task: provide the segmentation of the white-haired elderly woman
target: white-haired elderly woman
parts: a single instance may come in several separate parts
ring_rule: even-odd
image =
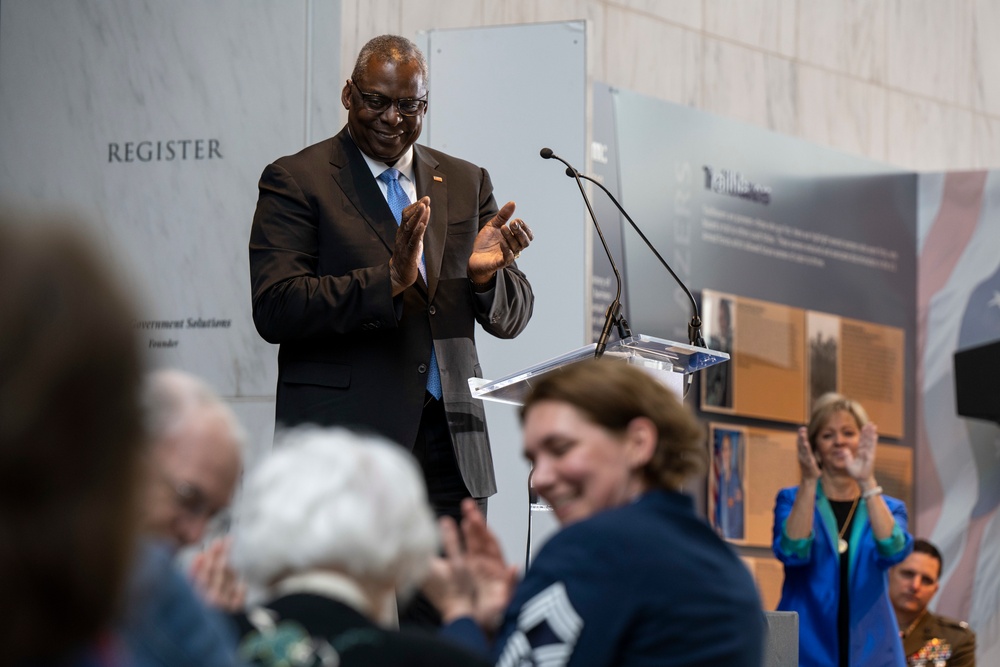
[[[234,546],[234,563],[249,584],[267,602],[236,618],[241,631],[240,653],[252,665],[350,666],[355,665],[483,665],[484,661],[438,637],[393,630],[396,596],[411,595],[426,573],[438,543],[433,516],[419,468],[406,451],[382,437],[356,434],[345,429],[311,429],[292,431],[250,475],[243,491]]]

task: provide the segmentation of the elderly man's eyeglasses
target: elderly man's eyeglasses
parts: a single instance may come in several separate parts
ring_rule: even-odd
[[[216,513],[210,505],[207,499],[199,488],[185,482],[180,482],[172,487],[175,494],[175,498],[178,504],[182,509],[193,517],[210,518]]]
[[[220,508],[213,506],[204,492],[195,485],[183,481],[179,482],[170,479],[166,474],[162,474],[163,481],[172,491],[174,502],[184,516],[191,520],[202,521],[208,521],[208,534],[221,534],[228,532],[231,522],[231,515],[228,507]]]
[[[213,517],[217,512],[211,505],[204,492],[193,484],[187,482],[174,480],[163,471],[160,471],[162,480],[172,492],[174,503],[184,512],[191,517],[209,519]]]
[[[360,95],[365,109],[370,112],[380,114],[386,111],[389,107],[394,105],[401,116],[408,117],[416,116],[423,112],[427,104],[427,93],[421,98],[401,98],[395,99],[376,93],[364,92],[352,80],[349,84],[355,88]]]

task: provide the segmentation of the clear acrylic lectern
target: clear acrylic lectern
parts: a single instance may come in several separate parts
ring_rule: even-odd
[[[685,379],[693,373],[717,364],[729,361],[731,355],[727,353],[639,334],[622,339],[608,345],[603,356],[634,364],[652,374],[683,399]],[[533,385],[543,376],[594,356],[597,346],[593,343],[496,380],[468,379],[471,392],[475,398],[521,406]],[[558,528],[550,507],[530,492],[526,557],[525,568],[543,543]]]
[[[610,343],[606,349],[604,357],[615,358],[640,366],[652,373],[681,395],[685,376],[711,366],[728,361],[731,356],[727,353],[639,334]],[[596,344],[591,344],[495,380],[470,378],[468,382],[473,396],[480,399],[520,405],[535,382],[541,377],[569,365],[594,356]]]

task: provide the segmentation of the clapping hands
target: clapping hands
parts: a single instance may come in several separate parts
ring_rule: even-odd
[[[193,585],[205,603],[215,608],[228,612],[241,611],[244,605],[247,591],[246,586],[230,565],[228,555],[231,542],[231,537],[223,537],[215,540],[203,551],[195,556],[191,566],[190,575]]]
[[[807,432],[807,428],[803,426],[798,429],[797,440],[797,455],[803,481],[808,481],[818,479],[821,473],[817,458],[809,442]]]
[[[485,631],[490,632],[496,629],[511,598],[517,579],[517,568],[505,563],[498,540],[488,527],[474,500],[466,499],[462,505],[463,520],[460,529],[452,518],[444,517],[439,522],[445,556],[434,559],[430,573],[423,587],[423,592],[439,610],[445,623],[463,616],[471,616]]]
[[[856,454],[848,458],[846,465],[847,471],[854,480],[860,483],[874,478],[874,471],[875,453],[878,437],[876,424],[869,423],[862,427]]]
[[[473,250],[469,259],[467,272],[469,279],[476,283],[482,284],[490,280],[496,271],[513,263],[534,238],[532,230],[520,219],[511,219],[515,209],[515,202],[508,202],[498,212],[479,232],[475,240]]]

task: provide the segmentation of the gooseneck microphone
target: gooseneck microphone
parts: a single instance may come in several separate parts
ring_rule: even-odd
[[[622,282],[621,276],[611,251],[608,246],[601,228],[577,171],[565,160],[554,153],[551,149],[546,147],[540,150],[540,156],[544,159],[556,159],[567,166],[566,174],[574,177],[610,263],[616,279],[616,295],[606,312],[605,322],[598,340],[595,352],[595,357],[601,357],[606,349],[612,325],[617,322],[623,338],[631,334],[624,319],[620,314]]]
[[[688,324],[688,338],[691,345],[699,347],[705,347],[705,343],[701,329],[702,324],[697,303],[690,290],[669,265],[652,244],[611,192],[599,181],[589,176],[578,172],[571,167],[567,166],[566,175],[575,178],[578,182],[581,178],[590,181],[602,189],[630,224],[646,245],[685,293],[691,304],[692,317]]]

